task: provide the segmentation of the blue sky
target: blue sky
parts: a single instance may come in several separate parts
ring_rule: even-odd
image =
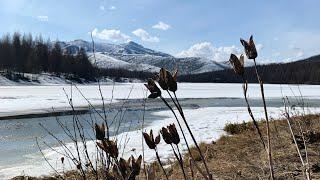
[[[29,32],[42,35],[52,39],[67,40],[81,39],[90,40],[89,32],[93,31],[96,40],[113,43],[121,43],[131,40],[139,43],[147,47],[173,54],[179,56],[201,56],[220,61],[225,61],[231,52],[240,54],[242,49],[239,41],[239,37],[248,38],[252,33],[258,47],[261,61],[270,62],[289,61],[306,57],[320,53],[320,0],[307,0],[303,1],[287,0],[278,1],[274,0],[267,1],[249,0],[242,1],[220,0],[129,0],[34,0],[0,0],[0,34],[17,31],[22,33]]]

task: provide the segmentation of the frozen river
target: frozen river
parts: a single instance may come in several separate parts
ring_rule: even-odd
[[[35,142],[35,138],[39,138],[40,142],[44,141],[55,148],[59,149],[58,143],[39,126],[40,122],[55,135],[67,143],[71,143],[56,121],[56,117],[44,117],[15,119],[11,116],[52,112],[52,107],[57,111],[64,111],[69,109],[68,101],[64,92],[63,87],[70,98],[71,88],[67,86],[0,86],[0,117],[10,116],[14,119],[0,121],[0,180],[23,174],[32,175],[39,175],[48,174],[51,170],[42,157]],[[241,84],[206,84],[180,83],[177,94],[181,101],[182,105],[185,109],[186,116],[195,135],[198,140],[209,142],[215,140],[224,133],[222,129],[226,123],[250,120],[242,97],[242,89]],[[124,151],[125,156],[141,154],[141,133],[140,128],[144,110],[142,98],[146,96],[146,91],[142,83],[107,85],[102,86],[102,92],[108,107],[108,122],[114,124],[111,128],[111,134],[120,137],[131,137]],[[319,112],[320,103],[319,98],[320,86],[314,85],[302,85],[298,86],[292,85],[265,85],[265,90],[269,113],[273,117],[280,117],[282,113],[282,96],[290,96],[293,104],[298,105],[302,95],[310,113]],[[146,105],[145,122],[148,129],[152,128],[157,132],[162,127],[174,121],[173,117],[160,100],[148,100]],[[81,109],[88,107],[88,100],[94,105],[102,105],[98,86],[93,85],[89,86],[77,86],[87,99],[84,99],[76,88],[72,88],[72,98],[75,106]],[[263,113],[261,106],[259,86],[255,84],[249,84],[249,91],[250,101],[256,117],[262,117]],[[101,122],[96,113],[88,112],[79,116],[83,121],[84,128],[88,136],[93,136],[91,127],[84,121],[89,119]],[[62,156],[42,145],[46,156],[53,165],[59,169],[58,161]],[[67,115],[57,117],[68,126],[72,126],[72,115]],[[170,148],[161,143],[161,157],[170,157]],[[154,160],[153,152],[146,150],[146,161]],[[114,127],[122,119],[119,130]],[[108,103],[113,100],[112,106]],[[131,151],[134,147],[135,151]]]

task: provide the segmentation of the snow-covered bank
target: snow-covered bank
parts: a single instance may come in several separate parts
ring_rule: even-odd
[[[250,119],[245,107],[234,107],[230,108],[220,107],[209,107],[193,110],[185,110],[185,113],[191,128],[196,138],[200,142],[211,142],[218,139],[220,136],[226,133],[222,130],[224,125],[229,122],[239,122],[246,121]],[[46,175],[53,171],[52,170],[42,157],[40,153],[33,153],[24,157],[25,161],[17,166],[13,167],[0,168],[0,178],[8,178],[23,174],[34,176]],[[127,132],[117,135],[117,139],[123,141],[129,137],[124,153],[124,157],[129,157],[131,154],[135,156],[142,153],[142,149],[141,145],[142,141],[140,129],[135,131]],[[58,170],[62,171],[62,169],[66,170],[76,168],[70,163],[66,163],[63,168],[60,162],[61,154],[54,151],[64,152],[58,146],[55,150],[47,149],[43,151],[46,157],[53,166]],[[155,133],[159,132],[160,128],[176,121],[170,111],[160,111],[160,112],[153,113],[157,115],[166,116],[166,118],[155,122],[146,128],[146,131],[153,129]],[[172,157],[171,148],[162,141],[159,145],[160,155],[164,160]],[[282,108],[268,108],[270,116],[274,118],[281,117],[282,112]],[[145,160],[149,162],[155,160],[154,151],[148,149],[145,144]],[[263,117],[263,108],[253,108],[253,112],[258,119]],[[89,150],[92,154],[95,150],[92,142],[88,142]],[[309,112],[316,113],[320,113],[320,108],[311,108]],[[190,136],[187,135],[188,142],[192,142]],[[68,146],[75,151],[72,144],[68,144]],[[131,150],[135,148],[135,152]],[[184,145],[183,148],[186,150]]]
[[[52,108],[62,111],[65,110],[70,110],[69,104],[63,89],[71,96],[71,89],[70,85],[57,85],[55,86],[0,86],[0,98],[1,102],[0,111],[0,116],[5,116],[30,113],[41,113],[52,112]],[[242,84],[206,83],[179,83],[177,94],[179,98],[242,98]],[[113,97],[114,102],[118,99],[140,99],[145,97],[146,93],[146,89],[142,83],[116,83],[118,84],[101,85],[102,92],[106,102],[110,102]],[[304,98],[319,99],[320,85],[302,85],[298,86],[294,85],[283,85],[265,84],[265,93],[267,98],[272,98],[286,96],[300,96],[299,88]],[[94,105],[101,105],[101,97],[97,85],[78,85],[78,87],[86,98]],[[72,90],[72,96],[74,107],[84,107],[89,106],[87,102],[81,95],[77,89],[73,87]],[[250,98],[256,98],[260,97],[259,88],[257,84],[249,84],[249,88],[248,92]],[[167,93],[163,95],[167,98]]]
[[[6,74],[0,73],[0,86],[48,86],[63,85],[67,85],[71,83],[79,85],[94,85],[98,83],[95,81],[89,81],[85,79],[81,78],[76,78],[72,80],[65,75],[63,74],[59,75],[60,76],[48,73],[33,74],[29,73],[18,74],[20,73],[13,73],[13,75],[17,76],[16,79],[12,77],[10,79],[10,74],[4,75]],[[113,84],[114,81],[112,77],[105,77],[100,79],[100,84],[107,85]],[[141,80],[133,78],[118,78],[118,82],[130,83],[135,82],[141,82]]]

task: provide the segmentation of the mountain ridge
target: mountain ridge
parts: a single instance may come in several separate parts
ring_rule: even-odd
[[[315,55],[313,56],[292,62],[280,63],[262,64],[257,66],[258,71],[265,84],[266,83],[277,84],[320,84],[320,55]],[[191,82],[214,83],[243,83],[243,79],[241,77],[234,73],[233,69],[223,69],[225,70],[214,71],[195,74],[189,75],[183,75],[179,77],[179,81],[186,82]],[[257,78],[255,72],[255,68],[252,66],[248,67],[245,67],[245,79],[250,83],[257,83]]]
[[[179,69],[181,74],[191,74],[207,72],[215,70],[222,70],[228,68],[227,66],[221,63],[211,60],[205,58],[197,57],[175,57],[169,54],[147,48],[135,42],[131,41],[127,43],[119,44],[103,43],[99,42],[95,42],[95,53],[99,56],[99,60],[95,60],[93,54],[92,56],[93,48],[92,43],[81,39],[76,40],[67,42],[58,42],[63,50],[68,52],[71,54],[75,54],[82,48],[86,50],[92,63],[96,62],[96,66],[103,69],[117,68],[121,69],[125,69],[135,71],[140,71],[155,72],[164,67],[170,70]]]

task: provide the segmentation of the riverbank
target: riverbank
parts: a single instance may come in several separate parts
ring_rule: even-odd
[[[237,123],[230,126],[226,126],[225,130],[229,131],[229,135],[223,136],[213,143],[205,143],[201,144],[201,150],[206,153],[206,158],[209,168],[216,178],[221,179],[268,179],[269,173],[269,169],[267,156],[260,140],[252,123]],[[271,120],[271,140],[272,154],[276,179],[304,179],[303,173],[304,169],[302,166],[286,120],[281,118],[280,120]],[[306,163],[305,157],[306,153],[300,136],[298,122],[300,123],[307,143],[307,152],[310,170],[312,179],[320,179],[320,173],[320,114],[314,115],[298,116],[293,118],[291,122],[303,157]],[[170,179],[184,179],[177,162],[170,171]],[[266,134],[266,129],[265,122],[260,122],[259,125],[263,133]],[[189,172],[190,166],[186,163],[186,168]],[[188,163],[188,154],[184,160]],[[199,156],[194,150],[194,156]],[[200,174],[197,175],[198,179],[201,178]],[[230,136],[230,132],[235,133]]]
[[[267,156],[259,138],[252,123],[233,123],[225,126],[225,130],[229,133],[221,137],[217,140],[210,143],[201,143],[200,147],[206,156],[206,160],[211,171],[216,179],[268,179],[269,171]],[[275,175],[277,179],[303,179],[303,173],[304,169],[302,166],[290,133],[286,119],[271,120],[271,135],[274,166]],[[316,179],[320,178],[320,148],[319,150],[320,142],[320,128],[320,114],[315,115],[297,116],[292,119],[292,124],[295,135],[299,136],[299,130],[297,122],[299,122],[304,133],[307,143],[307,149],[309,165],[312,179]],[[166,170],[170,179],[184,179],[177,162],[171,162]],[[189,155],[185,154],[184,160],[185,169],[189,177],[192,177],[189,161]],[[78,176],[77,171],[71,171],[64,174],[66,179],[71,179]],[[24,180],[27,178],[33,180],[38,180],[45,177],[34,177],[19,176],[12,179],[15,180]],[[155,168],[157,179],[165,179],[160,169]],[[196,151],[192,149],[193,156],[198,160],[198,164],[202,167],[199,155]],[[193,166],[194,175],[194,179],[202,179],[201,175],[196,171],[198,170]],[[259,125],[263,133],[266,131],[265,121],[260,121]],[[300,147],[304,159],[306,152],[303,147]],[[57,177],[51,176],[44,178],[60,179]],[[139,179],[143,179],[143,169],[142,171]]]

